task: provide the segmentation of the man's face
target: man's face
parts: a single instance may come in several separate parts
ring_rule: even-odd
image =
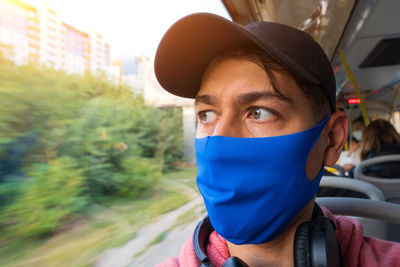
[[[248,137],[267,137],[284,135],[299,132],[310,128],[318,124],[312,111],[311,104],[291,76],[282,72],[274,72],[276,80],[276,85],[280,91],[287,99],[281,97],[275,93],[264,70],[254,62],[243,59],[227,59],[222,61],[211,63],[203,79],[202,84],[196,99],[196,108],[198,119],[198,124],[196,136],[198,138],[209,136]],[[308,177],[315,177],[320,170],[323,160],[323,149],[318,145],[319,140],[309,156],[315,158],[311,163],[307,162],[306,172]]]

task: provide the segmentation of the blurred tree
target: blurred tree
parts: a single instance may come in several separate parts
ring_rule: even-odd
[[[120,172],[116,177],[118,193],[119,197],[128,197],[131,199],[136,199],[145,197],[150,195],[153,190],[154,185],[153,182],[153,177],[157,169],[157,165],[152,160],[143,158],[135,157],[129,157],[124,159],[122,163],[125,170],[124,172]]]
[[[67,214],[72,213],[86,203],[97,201],[104,196],[118,198],[128,197],[132,199],[150,196],[161,170],[169,170],[174,168],[174,162],[181,160],[183,155],[182,121],[181,108],[161,109],[145,105],[141,94],[133,93],[129,87],[114,85],[106,76],[94,76],[88,73],[84,75],[71,75],[48,68],[33,66],[17,66],[0,56],[0,227],[12,235],[20,234],[22,236],[39,235],[53,231]]]
[[[183,137],[183,125],[182,110],[179,106],[179,108],[169,108],[163,110],[163,120],[166,126],[165,139],[164,164],[164,170],[170,170],[175,168],[173,163],[174,163],[183,159],[184,144]]]
[[[69,158],[60,158],[51,161],[47,164],[38,164],[34,165],[29,173],[30,178],[26,179],[20,190],[21,194],[17,201],[2,211],[0,215],[0,226],[5,238],[16,238],[45,235],[55,230],[61,224],[61,219],[82,207],[85,203],[85,198],[80,195],[84,188],[84,178],[73,159]]]

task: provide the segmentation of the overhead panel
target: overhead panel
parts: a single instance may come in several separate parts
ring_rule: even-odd
[[[385,66],[400,65],[400,38],[391,38],[389,39],[382,39],[368,55],[360,65],[359,67],[362,68],[380,67]]]

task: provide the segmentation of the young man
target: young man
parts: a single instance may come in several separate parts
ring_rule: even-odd
[[[335,112],[335,80],[329,61],[320,46],[307,34],[287,26],[268,22],[258,22],[242,27],[216,15],[201,13],[185,17],[171,27],[160,42],[155,61],[156,76],[163,88],[178,96],[195,98],[198,121],[196,141],[197,172],[197,184],[206,206],[209,218],[205,219],[185,245],[177,258],[168,258],[163,266],[219,266],[238,259],[250,266],[311,266],[310,258],[315,248],[311,246],[316,232],[322,235],[326,252],[314,255],[313,262],[320,256],[332,266],[375,266],[395,266],[400,258],[400,246],[394,243],[363,237],[362,228],[358,222],[345,217],[332,215],[328,210],[319,208],[314,202],[324,165],[333,166],[340,154],[348,132],[348,120],[344,112]],[[341,253],[336,245],[335,237],[340,245]]]

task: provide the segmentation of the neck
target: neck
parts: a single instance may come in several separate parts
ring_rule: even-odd
[[[271,241],[259,244],[254,244],[236,245],[227,241],[227,245],[231,256],[235,256],[240,258],[250,266],[254,267],[263,266],[279,266],[290,267],[294,266],[293,255],[293,246],[295,233],[298,226],[303,222],[311,220],[314,203],[314,199],[307,204],[293,220],[284,231]]]

